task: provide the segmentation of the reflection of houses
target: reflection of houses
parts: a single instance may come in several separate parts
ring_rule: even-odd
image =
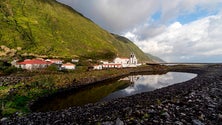
[[[33,60],[29,59],[27,59],[22,62],[18,62],[16,65],[16,67],[29,70],[38,69],[42,69],[47,67],[53,63],[45,61],[44,60],[36,59],[31,59]]]
[[[114,59],[112,63],[107,62],[103,61],[100,61],[104,64],[99,65],[95,65],[94,68],[95,69],[97,70],[111,68],[121,68],[132,67],[136,67],[140,65],[139,63],[138,65],[138,61],[134,53],[131,53],[130,57],[128,58],[120,58],[118,57]]]
[[[138,76],[133,75],[120,79],[120,81],[128,81],[133,84],[133,83],[139,79],[141,77]]]
[[[75,64],[69,63],[65,63],[67,64],[62,64],[61,69],[74,70],[76,66]]]

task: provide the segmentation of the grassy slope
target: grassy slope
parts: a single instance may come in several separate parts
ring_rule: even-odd
[[[145,54],[155,62],[160,62],[161,63],[166,62],[160,58],[156,56],[154,56],[148,53]]]
[[[66,57],[85,56],[89,58],[112,58],[117,55],[122,56],[129,56],[129,53],[133,51],[137,54],[141,60],[146,60],[148,59],[143,52],[130,41],[128,42],[123,42],[112,35],[95,24],[90,20],[86,18],[71,8],[67,6],[57,2],[54,0],[0,0],[0,45],[5,45],[10,48],[14,48],[21,47],[22,49],[21,53],[33,53],[39,55],[57,56]]]

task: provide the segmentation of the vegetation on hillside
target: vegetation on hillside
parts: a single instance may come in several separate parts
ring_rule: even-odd
[[[11,66],[11,64],[6,61],[0,60],[0,76],[3,75],[7,75],[18,72],[18,71],[22,71],[22,69],[19,69],[15,67]]]
[[[127,57],[132,51],[138,56],[140,60],[148,60],[148,57],[134,44],[130,41],[118,36],[110,34],[110,33],[102,29],[90,20],[86,18],[82,15],[71,8],[67,6],[57,2],[56,0],[0,0],[0,45],[4,45],[9,48],[14,49],[19,48],[21,49],[20,53],[26,55],[45,56],[68,57],[82,57],[96,59],[111,59],[117,56],[122,56]]]
[[[147,56],[155,62],[164,63],[165,61],[158,57],[148,53],[146,53]]]

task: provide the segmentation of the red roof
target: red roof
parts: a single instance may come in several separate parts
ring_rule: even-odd
[[[17,63],[21,65],[32,64],[53,64],[51,62],[47,62],[43,60],[35,59],[31,59],[33,60],[24,60],[23,62],[19,62]]]

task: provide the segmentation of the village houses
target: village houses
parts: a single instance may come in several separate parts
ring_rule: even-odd
[[[110,63],[106,61],[100,61],[104,64],[99,65],[95,65],[94,68],[94,70],[98,70],[112,68],[123,68],[132,67],[136,67],[142,64],[138,64],[138,61],[134,53],[131,53],[130,57],[128,58],[122,58],[118,57],[113,60],[114,61]]]
[[[59,70],[74,70],[76,69],[76,65],[72,63],[68,62],[64,64],[63,65],[63,60],[57,59],[45,59],[47,60],[41,59],[27,59],[21,62],[19,62],[13,61],[13,65],[19,68],[30,70],[39,69],[47,68],[49,66],[53,64],[57,66]],[[139,66],[138,61],[134,53],[131,53],[129,57],[130,58],[122,58],[118,57],[113,60],[113,62],[103,61],[101,61],[102,64],[97,65],[93,66],[94,71],[95,70],[99,70],[113,68],[120,68],[135,67]],[[72,62],[79,62],[79,60],[75,59],[73,59]]]
[[[76,67],[76,65],[68,62],[69,63],[63,64],[63,60],[55,59],[45,59],[47,60],[41,59],[27,59],[21,62],[19,62],[13,61],[13,64],[15,67],[29,70],[42,69],[46,68],[51,65],[53,64],[59,67],[57,68],[60,69],[62,70],[65,69],[70,70],[74,70]]]
[[[15,65],[15,67],[29,70],[38,69],[42,69],[47,67],[53,63],[49,62],[48,62],[42,59],[27,59],[22,62],[17,62]]]

